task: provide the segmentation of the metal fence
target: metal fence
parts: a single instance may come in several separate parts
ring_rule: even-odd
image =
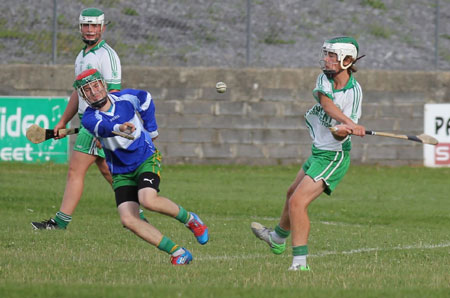
[[[351,35],[358,39],[362,53],[368,57],[360,61],[364,68],[419,70],[450,70],[450,0],[318,0],[314,1],[284,0],[263,1],[257,0],[230,0],[226,1],[212,0],[127,0],[82,0],[78,1],[64,0],[41,0],[38,5],[35,0],[3,0],[0,4],[0,53],[1,63],[72,64],[83,45],[78,32],[78,15],[83,8],[95,6],[104,10],[107,19],[110,23],[104,36],[108,43],[118,52],[123,65],[248,67],[317,67],[320,47],[324,39],[340,35]]]

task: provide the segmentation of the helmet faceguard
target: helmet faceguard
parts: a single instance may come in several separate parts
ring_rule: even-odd
[[[95,69],[89,69],[84,71],[76,77],[76,79],[73,85],[77,91],[79,96],[83,98],[87,102],[89,106],[95,109],[99,109],[103,107],[107,102],[107,91],[106,84],[101,74]]]
[[[93,45],[98,42],[101,36],[105,23],[104,19],[105,19],[103,11],[99,9],[95,8],[88,8],[83,10],[80,14],[79,19],[79,29],[82,36],[82,39],[85,44],[89,45]],[[96,33],[92,38],[87,38],[87,37],[83,35],[82,29],[82,25],[87,25],[85,24],[100,25],[100,33]]]
[[[359,50],[359,46],[355,39],[351,37],[338,37],[325,41],[322,47],[322,53],[320,62],[322,70],[329,78],[352,66],[357,59],[358,52]],[[342,69],[338,72],[334,70],[330,70],[325,67],[327,63],[326,58],[329,53],[334,53],[337,57],[337,61]],[[350,57],[354,60],[346,65],[343,64],[346,57]]]

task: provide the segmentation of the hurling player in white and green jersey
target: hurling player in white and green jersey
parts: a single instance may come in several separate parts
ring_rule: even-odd
[[[82,126],[77,137],[70,159],[65,191],[60,208],[55,217],[41,222],[32,222],[32,226],[36,229],[65,229],[72,219],[72,215],[81,198],[84,186],[84,179],[87,171],[90,166],[95,163],[106,180],[112,185],[112,178],[105,160],[105,155],[98,141],[85,129]],[[107,83],[108,92],[120,91],[121,87],[121,64],[117,53],[101,38],[106,28],[105,16],[102,10],[95,8],[88,8],[81,11],[79,18],[79,29],[85,46],[80,52],[76,58],[75,65],[75,77],[87,69],[98,69]],[[57,125],[54,128],[56,137],[58,129],[65,128],[67,124],[78,112],[80,119],[88,106],[85,101],[79,98],[75,90],[71,95],[68,105]],[[65,135],[61,135],[57,138],[65,137]],[[142,212],[140,217],[144,218]]]
[[[330,195],[347,171],[350,164],[351,135],[365,136],[365,128],[357,123],[361,115],[362,89],[352,74],[356,71],[355,63],[358,59],[359,46],[355,39],[350,37],[337,37],[324,42],[322,49],[322,55],[321,64],[323,73],[318,76],[313,94],[317,102],[305,115],[306,123],[313,141],[312,154],[302,167],[287,192],[286,200],[279,223],[273,230],[253,221],[251,227],[256,236],[269,244],[273,253],[280,254],[285,250],[287,237],[292,234],[293,261],[288,270],[297,271],[310,271],[306,258],[308,251],[307,245],[310,227],[307,209],[310,203],[324,192]],[[332,134],[329,129],[333,125],[339,129]]]

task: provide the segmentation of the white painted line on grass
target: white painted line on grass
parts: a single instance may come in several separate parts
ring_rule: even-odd
[[[336,252],[338,251],[326,251],[321,253],[310,255],[310,257],[320,257],[332,255],[346,255],[362,253],[371,252],[390,251],[399,250],[403,250],[426,249],[430,249],[450,247],[450,243],[442,243],[440,244],[433,244],[425,245],[421,244],[417,245],[413,245],[401,246],[389,248],[364,248],[356,249],[348,251]]]
[[[450,247],[450,241],[449,243],[431,244],[422,244],[401,246],[388,248],[363,248],[355,249],[347,251],[326,251],[320,252],[316,254],[311,254],[307,257],[323,257],[333,255],[347,255],[363,253],[372,252],[378,252],[400,250],[430,249],[433,249]],[[208,256],[196,257],[195,260],[199,261],[222,260],[226,261],[229,260],[243,260],[248,259],[267,258],[272,253],[268,250],[268,254],[235,255],[213,256]],[[288,258],[293,257],[289,254],[285,254],[279,257]]]
[[[311,221],[312,224],[318,223],[326,225],[339,226],[364,227],[363,226],[365,225],[357,224],[353,224],[341,222],[318,221]],[[278,222],[280,218],[278,217],[266,217],[250,216],[251,220],[270,221],[274,221]],[[231,221],[242,220],[242,217],[226,217],[219,220],[224,221]],[[267,224],[268,228],[269,227],[271,225]]]

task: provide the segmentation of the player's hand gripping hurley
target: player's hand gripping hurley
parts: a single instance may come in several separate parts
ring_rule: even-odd
[[[27,129],[26,134],[27,139],[34,144],[38,144],[50,139],[57,137],[61,135],[67,135],[76,134],[79,132],[79,128],[75,128],[63,129],[58,130],[58,133],[55,137],[53,129],[46,129],[41,127],[36,124],[33,124]],[[130,140],[134,140],[134,136],[131,134],[131,130],[127,130],[126,132],[117,132],[113,131],[112,133]]]
[[[57,137],[64,134],[65,135],[75,134],[79,132],[79,128],[75,128],[63,129],[58,130],[58,133],[55,137],[53,129],[45,129],[41,127],[36,124],[33,124],[27,129],[26,134],[27,139],[33,143],[38,144],[50,139]]]
[[[135,128],[133,124],[129,122],[126,122],[121,125],[122,129],[119,129],[122,131],[112,131],[113,134],[123,137],[130,140],[134,140],[136,138],[131,134],[135,129]]]

